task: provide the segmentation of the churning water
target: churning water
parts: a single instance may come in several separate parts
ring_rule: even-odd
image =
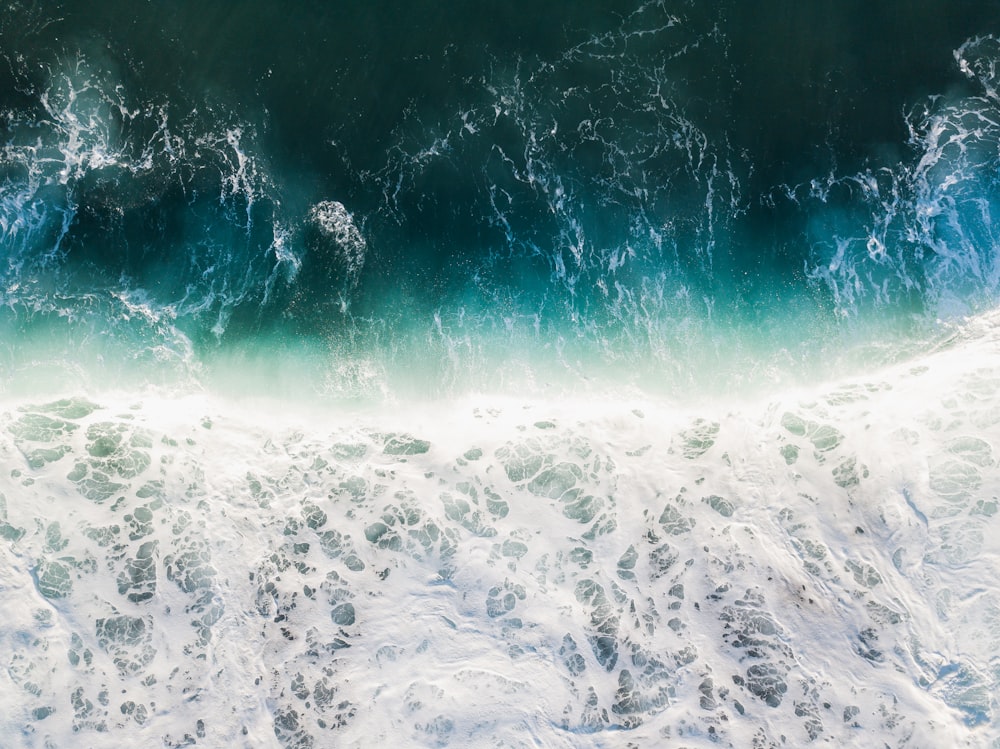
[[[414,746],[781,746],[1000,747],[1000,67],[1000,12],[992,2],[719,2],[245,3],[25,2],[7,2],[0,19],[0,441],[1,744],[16,747],[225,746],[267,747]]]

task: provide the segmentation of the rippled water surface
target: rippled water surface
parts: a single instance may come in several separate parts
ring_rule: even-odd
[[[11,615],[0,627],[0,725],[15,747],[211,746],[784,746],[999,747],[1000,630],[997,316],[1000,189],[1000,10],[991,2],[699,2],[273,3],[25,2],[9,2],[0,19],[0,582]]]

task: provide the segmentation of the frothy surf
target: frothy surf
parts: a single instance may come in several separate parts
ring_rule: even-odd
[[[0,588],[1,742],[24,747],[227,746],[303,748],[332,746],[911,746],[1000,748],[1000,589],[994,580],[1000,559],[1000,333],[996,228],[1000,108],[994,12],[967,4],[944,25],[929,4],[908,4],[890,24],[879,8],[859,19],[822,4],[748,14],[744,3],[637,2],[622,13],[516,2],[440,18],[440,4],[413,0],[388,24],[383,6],[359,5],[327,14],[256,2],[250,15],[184,1],[153,21],[130,4],[58,2],[58,11],[12,2],[0,22]]]
[[[995,449],[1000,413],[996,319],[982,319],[944,350],[895,368],[759,401],[682,407],[655,401],[554,402],[482,397],[382,411],[302,413],[197,395],[182,399],[118,396],[7,405],[3,418],[3,588],[7,605],[4,733],[26,746],[112,746],[163,740],[166,745],[323,746],[625,745],[776,745],[821,740],[843,745],[995,746],[1000,593],[991,582],[1000,552],[995,539],[1000,474]]]

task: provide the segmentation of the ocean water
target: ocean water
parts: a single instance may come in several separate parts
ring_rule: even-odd
[[[0,656],[0,747],[713,747],[855,746],[1000,748],[1000,6],[983,0],[897,2],[686,0],[550,3],[93,2],[17,0],[0,11]]]

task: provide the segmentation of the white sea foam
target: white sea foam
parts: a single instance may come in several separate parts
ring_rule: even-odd
[[[338,253],[350,289],[356,285],[365,261],[367,244],[356,224],[352,215],[341,202],[326,200],[316,204],[309,210],[309,218],[324,236],[332,242],[332,250]]]
[[[102,395],[34,404],[7,402],[0,423],[0,589],[7,612],[0,627],[0,732],[16,747],[212,746],[771,746],[826,742],[839,746],[996,747],[1000,654],[1000,519],[1000,330],[995,316],[972,321],[945,349],[894,369],[751,402],[686,406],[625,400],[542,402],[484,397],[380,411],[309,413],[206,396]]]

